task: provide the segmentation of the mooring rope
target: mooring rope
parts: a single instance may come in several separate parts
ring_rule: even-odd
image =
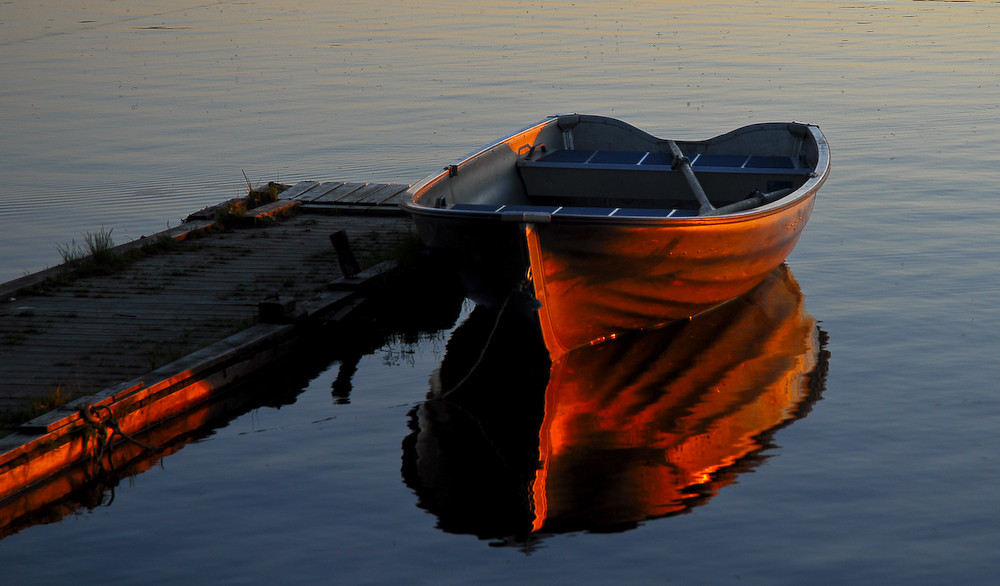
[[[98,447],[95,458],[99,463],[107,452],[110,464],[112,443],[116,434],[136,445],[146,450],[155,450],[155,448],[136,439],[122,430],[119,423],[115,418],[110,408],[106,406],[94,406],[89,404],[80,408],[79,412],[85,421],[96,428],[97,432],[95,436],[98,443]],[[103,433],[106,428],[112,431],[110,435]],[[104,412],[103,418],[99,414],[100,410]]]
[[[502,317],[510,301],[515,295],[525,293],[529,285],[529,281],[526,279],[521,282],[509,292],[498,312],[495,321],[489,334],[477,358],[464,376],[447,390],[439,395],[436,399],[445,399],[463,385],[472,375],[476,370],[482,361],[498,328]]]

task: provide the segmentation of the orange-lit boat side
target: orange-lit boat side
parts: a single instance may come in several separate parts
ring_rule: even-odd
[[[624,226],[593,224],[528,224],[526,232],[534,292],[541,304],[539,314],[543,335],[553,357],[584,344],[634,330],[694,316],[749,291],[785,260],[796,244],[813,208],[813,196],[798,198],[783,208],[725,218],[691,218],[666,226]]]
[[[786,258],[799,238],[830,168],[829,148],[821,131],[814,125],[795,123],[756,123],[704,141],[675,141],[657,138],[621,121],[605,117],[573,114],[550,117],[485,147],[410,188],[408,199],[399,204],[413,216],[419,234],[428,246],[457,263],[466,277],[470,296],[478,302],[497,303],[524,278],[529,265],[546,341],[553,357],[589,342],[695,315],[749,291]]]

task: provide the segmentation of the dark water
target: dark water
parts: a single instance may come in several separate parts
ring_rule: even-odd
[[[525,502],[537,508],[536,472],[524,467],[542,441],[522,430],[545,424],[545,413],[527,411],[542,385],[527,343],[509,361],[487,362],[498,406],[430,401],[470,359],[453,356],[448,343],[488,317],[456,301],[449,318],[413,343],[398,339],[359,359],[331,354],[293,370],[306,380],[275,387],[283,406],[259,404],[117,485],[111,505],[79,509],[59,522],[30,526],[0,541],[0,581],[5,583],[262,582],[500,582],[990,583],[1000,568],[995,546],[1000,539],[1000,402],[997,398],[1000,184],[995,145],[1000,143],[1000,57],[995,50],[1000,5],[988,2],[889,2],[510,3],[166,3],[7,4],[0,8],[2,197],[0,241],[5,279],[59,261],[54,245],[104,225],[123,239],[154,231],[198,207],[240,193],[243,169],[252,180],[344,179],[412,182],[481,144],[550,113],[571,110],[619,116],[658,135],[701,139],[750,122],[794,119],[820,124],[831,143],[834,167],[799,246],[788,260],[820,345],[799,344],[805,378],[823,383],[787,410],[788,419],[745,441],[701,485],[671,484],[659,509],[623,515],[600,478],[576,484],[582,469],[609,473],[611,461],[667,479],[653,454],[638,454],[622,437],[577,435],[578,458],[545,471],[547,528],[525,532]],[[488,422],[479,436],[469,435],[463,415],[520,416],[520,433]],[[416,446],[440,446],[442,476],[420,468]],[[566,516],[589,497],[612,508],[604,517]],[[532,480],[532,493],[501,489]],[[422,313],[404,294],[396,303]],[[631,414],[644,409],[608,400]],[[652,426],[656,439],[676,430]],[[677,373],[666,366],[660,388]],[[493,453],[510,469],[488,465]],[[640,482],[620,484],[641,496]],[[88,503],[111,500],[99,491]]]

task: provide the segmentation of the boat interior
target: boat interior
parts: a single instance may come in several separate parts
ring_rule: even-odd
[[[442,184],[422,195],[423,205],[472,212],[515,212],[595,216],[618,215],[669,217],[698,215],[699,202],[682,166],[689,164],[698,184],[714,207],[728,206],[762,194],[788,194],[804,184],[813,174],[817,160],[815,144],[805,126],[796,124],[765,124],[745,127],[706,141],[670,141],[654,137],[617,119],[572,115],[552,118],[542,124],[515,135],[451,167]]]
[[[674,165],[675,157],[669,152],[558,150],[544,153],[540,157],[521,159],[516,165],[528,198],[534,202],[567,206],[625,206],[642,209],[670,208],[697,210],[698,204],[684,176]],[[734,203],[758,192],[769,193],[801,186],[812,172],[792,156],[693,153],[687,156],[698,181],[711,202],[717,206]]]

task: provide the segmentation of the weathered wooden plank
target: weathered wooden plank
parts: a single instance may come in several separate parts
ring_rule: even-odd
[[[303,194],[319,184],[317,181],[302,181],[297,183],[288,189],[278,194],[278,199],[293,199],[298,198]]]
[[[349,196],[356,191],[365,188],[369,183],[346,182],[327,193],[323,197],[313,201],[314,204],[319,203],[327,204],[334,203],[344,198]]]
[[[391,185],[394,189],[378,202],[378,205],[397,205],[398,202],[410,187],[410,185],[398,184]]]
[[[357,194],[348,201],[344,201],[341,203],[350,203],[364,205],[375,205],[399,191],[398,186],[390,184],[380,184],[378,185],[372,185],[366,192]]]
[[[278,213],[285,212],[289,210],[293,207],[301,204],[301,200],[278,200],[255,208],[247,212],[247,216],[259,219],[272,216]]]
[[[313,188],[307,193],[305,193],[297,197],[298,200],[306,202],[306,201],[310,202],[319,199],[342,186],[346,182],[323,182]]]
[[[352,204],[359,204],[365,202],[371,195],[383,188],[384,184],[366,184],[365,186],[341,197],[337,199],[335,203],[339,205]]]

